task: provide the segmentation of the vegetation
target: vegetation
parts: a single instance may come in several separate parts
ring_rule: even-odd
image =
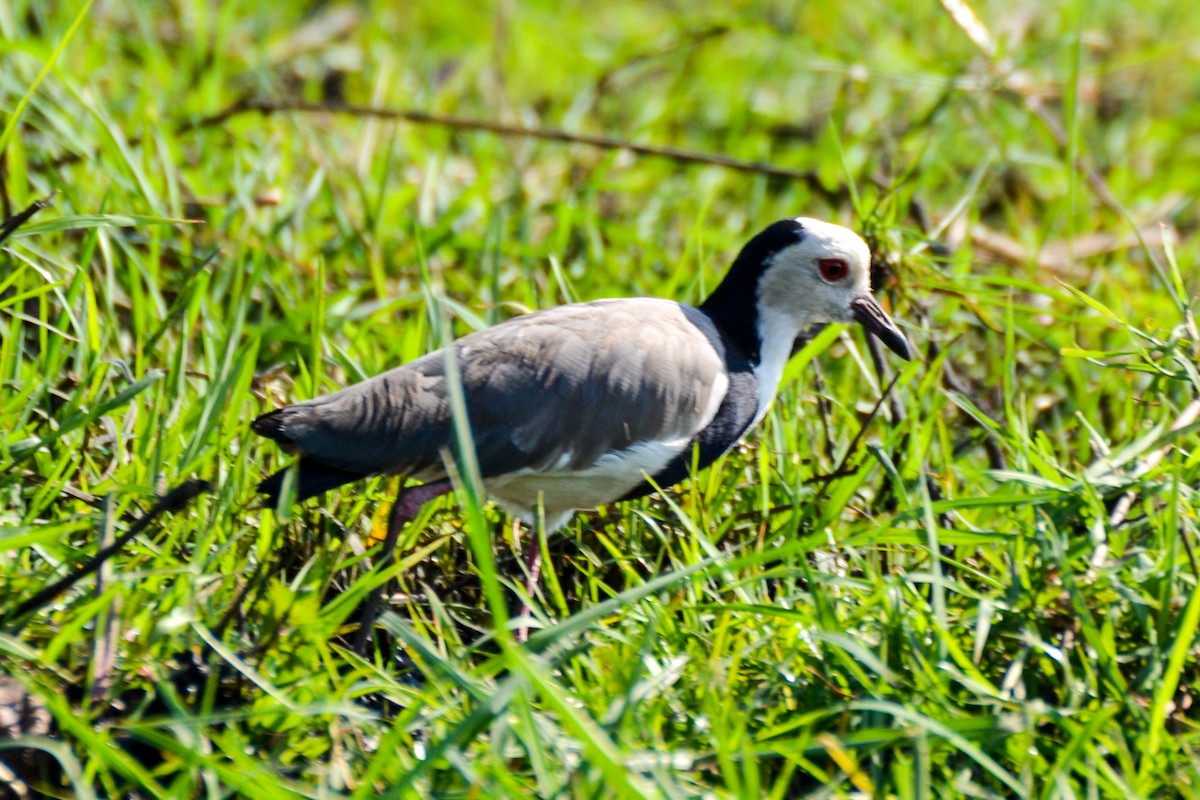
[[[1200,5],[1192,2],[1017,4],[614,2],[297,3],[8,0],[0,5],[0,217],[53,194],[0,248],[0,700],[26,713],[0,733],[0,778],[10,796],[133,797],[1193,797],[1200,793],[1197,741],[1197,432],[1196,228],[1200,187]],[[247,429],[257,413],[362,379],[436,347],[445,337],[563,301],[635,294],[699,300],[746,239],[771,221],[796,214],[832,219],[863,230],[879,257],[877,287],[923,357],[875,362],[859,330],[826,329],[797,356],[772,414],[744,445],[674,491],[584,515],[542,545],[549,559],[526,647],[511,636],[524,578],[509,522],[467,490],[437,503],[405,531],[399,559],[381,574],[371,568],[394,482],[382,478],[288,511],[260,507],[253,485],[287,458]],[[730,165],[471,126],[469,120],[606,137],[746,162]],[[366,660],[349,647],[358,602],[390,580],[384,640]],[[163,506],[157,498],[188,480],[211,481],[213,492]],[[133,533],[93,575],[78,576],[102,546]],[[433,115],[371,116],[341,103]],[[78,580],[31,605],[38,591],[71,574]]]

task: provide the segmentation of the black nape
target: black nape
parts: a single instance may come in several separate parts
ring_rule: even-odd
[[[801,241],[804,237],[803,225],[795,219],[785,219],[772,224],[755,236],[743,247],[720,284],[699,307],[715,323],[727,340],[741,351],[743,355],[753,363],[758,363],[760,346],[757,313],[757,297],[759,281],[764,271],[779,252]]]

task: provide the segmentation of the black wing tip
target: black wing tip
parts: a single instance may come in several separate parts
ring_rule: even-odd
[[[345,470],[323,464],[309,457],[302,457],[295,467],[300,470],[296,480],[295,501],[302,501],[343,485],[364,478],[364,474]],[[289,417],[294,406],[287,406],[261,415],[252,421],[251,428],[255,433],[279,443],[285,452],[296,452],[297,448],[294,437],[286,430]],[[267,496],[272,505],[278,503],[289,468],[285,468],[263,479],[256,487],[257,492]]]
[[[251,428],[257,434],[276,441],[285,442],[291,441],[284,430],[284,412],[288,409],[284,407],[261,415],[252,421]]]
[[[303,458],[297,464],[299,473],[296,485],[295,500],[300,502],[346,484],[362,479],[364,475],[331,467]],[[286,467],[261,480],[256,487],[257,493],[267,495],[270,504],[277,505],[288,470]]]
[[[267,495],[268,499],[271,504],[277,504],[281,490],[284,477],[286,473],[286,469],[272,474],[258,483],[256,489],[256,493]]]

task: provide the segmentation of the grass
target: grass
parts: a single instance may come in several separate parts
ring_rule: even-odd
[[[973,7],[985,35],[971,41],[961,5],[764,3],[440,4],[50,3],[15,0],[0,6],[3,216],[53,192],[53,201],[0,246],[0,651],[4,692],[45,711],[0,741],[11,796],[136,797],[1193,797],[1200,793],[1197,735],[1197,424],[1186,415],[1200,385],[1195,321],[1200,9],[1183,1]],[[252,486],[284,457],[247,430],[255,414],[359,380],[436,347],[443,315],[458,333],[563,301],[635,294],[699,300],[746,238],[771,221],[803,213],[863,229],[881,258],[880,289],[924,356],[901,370],[891,400],[869,418],[885,383],[856,331],[827,330],[794,361],[777,405],[757,433],[711,468],[663,495],[582,515],[545,546],[549,562],[527,648],[493,625],[517,607],[524,576],[505,519],[470,491],[438,503],[404,533],[399,559],[383,576],[370,570],[391,484],[384,478],[284,512],[257,507]],[[373,105],[611,136],[812,173],[794,180],[587,146],[343,114],[250,113],[196,126],[246,96]],[[141,519],[170,486],[208,479],[215,491],[154,518],[115,558],[31,615],[11,612]],[[343,645],[356,605],[383,580],[397,587],[382,625],[393,642],[364,661]]]

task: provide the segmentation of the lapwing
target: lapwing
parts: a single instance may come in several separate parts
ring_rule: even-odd
[[[453,346],[483,488],[495,503],[532,527],[541,512],[547,534],[559,528],[579,509],[640,497],[683,481],[695,467],[704,468],[740,441],[769,411],[795,343],[816,324],[858,322],[904,360],[911,357],[908,341],[870,293],[870,250],[861,237],[844,227],[808,217],[777,221],[748,241],[717,288],[698,306],[651,298],[607,299],[564,305],[520,316],[456,340]],[[253,420],[252,429],[298,455],[295,498],[299,501],[372,475],[399,475],[405,479],[389,519],[388,542],[430,500],[453,489],[447,464],[455,447],[444,352],[437,351],[338,392],[275,410]],[[277,502],[286,469],[263,480],[257,489]]]

